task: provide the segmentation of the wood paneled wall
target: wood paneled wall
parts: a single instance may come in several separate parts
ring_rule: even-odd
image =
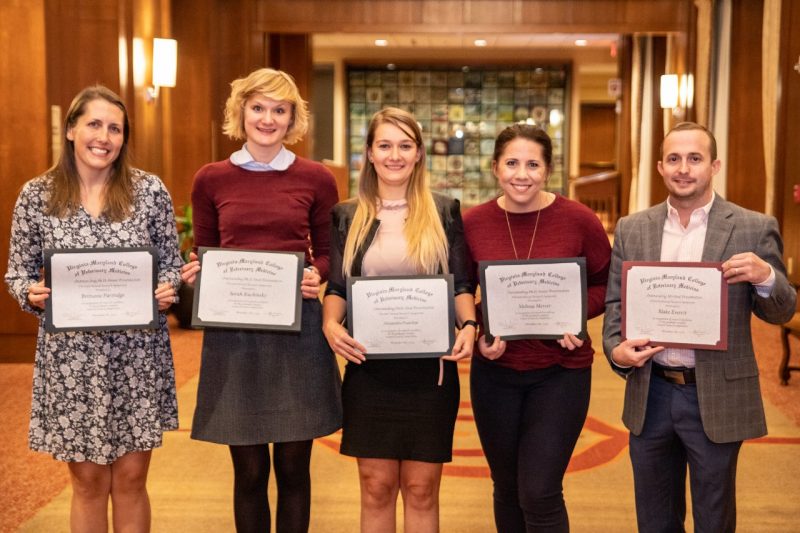
[[[3,29],[0,33],[0,63],[3,69],[0,73],[0,107],[3,111],[3,119],[0,128],[0,220],[0,267],[4,274],[7,265],[12,211],[21,186],[28,180],[43,172],[48,165],[49,123],[49,109],[47,105],[45,50],[45,2],[41,0],[0,1],[0,18],[3,22]],[[0,360],[5,355],[32,354],[35,340],[30,334],[36,331],[35,317],[22,312],[3,286],[0,297],[0,336]]]
[[[131,148],[136,166],[160,174],[169,188],[171,181],[163,172],[164,151],[169,149],[169,125],[163,122],[163,100],[148,104],[144,97],[144,85],[150,84],[150,73],[146,72],[141,84],[134,83],[133,74],[136,60],[151,65],[152,36],[166,36],[169,19],[162,0],[14,0],[0,3],[0,18],[3,22],[3,30],[0,34],[0,80],[0,105],[4,111],[4,119],[0,125],[0,175],[4,181],[0,193],[0,264],[5,272],[12,209],[21,186],[26,181],[46,171],[52,162],[50,106],[60,106],[61,122],[74,96],[84,87],[100,83],[119,93],[126,102],[132,126]],[[0,360],[32,358],[36,320],[20,310],[16,302],[3,295],[0,300]],[[132,41],[140,37],[145,45],[143,57],[134,58]]]
[[[795,64],[800,65],[800,34],[797,30],[800,26],[800,3],[786,1],[782,3],[781,25],[781,57],[779,71],[779,80],[781,100],[779,106],[779,117],[776,154],[776,190],[779,195],[776,202],[776,214],[782,222],[785,256],[790,279],[796,284],[800,286],[800,203],[796,203],[793,198],[793,186],[800,186],[800,107],[800,67],[795,71]]]
[[[746,208],[761,212],[765,210],[765,175],[761,96],[762,92],[761,72],[763,0],[732,2],[731,41],[731,62],[729,92],[729,131],[727,160],[721,162],[726,170],[727,188],[726,198]]]
[[[324,32],[407,32],[442,33],[478,31],[485,32],[564,32],[568,33],[589,32],[625,33],[642,32],[666,32],[681,31],[685,28],[692,2],[688,0],[561,0],[340,0],[333,2],[326,0],[253,0],[256,7],[255,16],[259,29],[265,32],[307,33]]]
[[[667,47],[667,38],[663,36],[653,36],[653,77],[650,97],[654,103],[654,112],[649,121],[644,121],[643,127],[648,126],[653,140],[651,155],[651,161],[653,162],[652,179],[650,186],[650,205],[655,205],[663,201],[667,197],[668,192],[659,173],[655,167],[656,162],[661,159],[660,148],[661,141],[664,136],[664,113],[660,107],[660,73],[665,72]]]

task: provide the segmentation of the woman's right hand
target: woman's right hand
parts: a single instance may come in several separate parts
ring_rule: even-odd
[[[51,289],[44,286],[44,280],[28,285],[28,300],[31,306],[45,310],[45,301],[49,296]]]
[[[360,364],[366,360],[365,354],[366,348],[352,338],[342,324],[331,320],[323,328],[323,332],[332,351],[347,360],[356,364]]]
[[[197,254],[191,251],[189,257],[190,261],[181,267],[181,278],[183,282],[193,287],[197,274],[201,269]]]
[[[499,336],[495,336],[491,345],[487,344],[485,335],[483,335],[479,338],[478,345],[481,353],[486,359],[495,360],[502,356],[506,349],[507,345],[506,341],[503,341]]]

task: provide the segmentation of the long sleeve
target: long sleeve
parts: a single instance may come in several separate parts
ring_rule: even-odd
[[[783,251],[783,246],[776,219],[770,216],[765,218],[763,229],[759,237],[755,254],[771,265],[775,273],[775,283],[769,296],[765,298],[757,296],[755,287],[753,287],[753,312],[761,319],[774,324],[780,324],[790,320],[795,311],[797,293],[788,281],[782,259]]]
[[[181,258],[177,240],[177,233],[173,206],[171,198],[163,184],[159,179],[155,179],[152,186],[153,200],[148,218],[148,230],[154,245],[158,250],[159,254],[158,283],[167,282],[177,289],[181,285],[180,268],[183,263]]]
[[[464,235],[464,229],[460,209],[460,202],[457,200],[450,200],[449,211],[447,218],[444,223],[448,239],[449,251],[449,268],[454,277],[454,294],[456,295],[467,293],[474,294],[474,286],[470,277],[467,247]]]
[[[194,241],[195,250],[198,246],[216,247],[220,246],[219,218],[206,171],[207,167],[203,167],[195,174],[191,194]]]
[[[331,210],[338,201],[338,192],[333,175],[325,169],[321,187],[315,191],[315,198],[309,216],[311,245],[313,253],[313,263],[319,272],[323,281],[328,279],[330,267],[331,241]]]
[[[612,361],[611,354],[614,348],[622,341],[621,328],[621,281],[622,263],[624,259],[624,244],[622,228],[626,222],[622,218],[618,223],[615,231],[614,244],[612,250],[605,301],[605,312],[603,324],[603,342],[604,352],[613,370],[623,376],[630,372],[630,369],[624,369],[617,366]]]
[[[346,300],[346,288],[344,276],[342,270],[343,254],[348,228],[344,221],[346,208],[344,204],[339,204],[331,210],[331,223],[330,230],[331,234],[330,241],[330,253],[329,274],[325,294],[332,294],[340,297]]]
[[[43,237],[40,224],[43,215],[44,201],[44,189],[41,179],[26,183],[18,198],[13,211],[8,263],[5,279],[9,292],[17,301],[23,310],[41,317],[45,313],[41,309],[32,307],[28,300],[28,287],[42,279],[43,257]]]
[[[589,319],[596,317],[603,313],[605,309],[605,302],[611,256],[611,248],[605,230],[596,216],[592,214],[585,225],[583,233],[583,254],[586,258],[587,278],[587,312]]]

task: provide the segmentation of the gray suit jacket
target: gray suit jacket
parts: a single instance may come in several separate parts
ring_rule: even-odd
[[[753,252],[772,266],[776,275],[775,284],[769,298],[759,297],[750,283],[729,284],[728,335],[728,348],[725,352],[696,350],[696,373],[699,404],[704,428],[710,440],[719,443],[755,438],[766,434],[766,425],[758,378],[758,370],[753,351],[750,326],[751,312],[769,323],[783,323],[793,316],[796,303],[796,292],[787,280],[782,258],[783,247],[776,218],[747,210],[716,196],[709,214],[707,231],[702,257],[702,261],[723,261],[738,253]],[[616,228],[609,275],[603,331],[604,351],[610,363],[612,349],[622,341],[620,311],[622,261],[659,261],[667,206],[665,202],[647,210],[622,218]],[[623,416],[623,422],[633,434],[640,434],[644,424],[652,365],[649,361],[642,368],[622,369],[611,363],[613,369],[627,379]]]

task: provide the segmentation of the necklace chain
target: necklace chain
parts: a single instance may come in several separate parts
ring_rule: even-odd
[[[527,255],[526,260],[530,258],[538,227],[539,218],[541,214],[542,208],[537,211],[537,215],[532,236],[530,243],[529,248]],[[513,235],[511,228],[507,209],[503,209],[505,216],[509,233],[515,257],[515,259],[519,259]]]

